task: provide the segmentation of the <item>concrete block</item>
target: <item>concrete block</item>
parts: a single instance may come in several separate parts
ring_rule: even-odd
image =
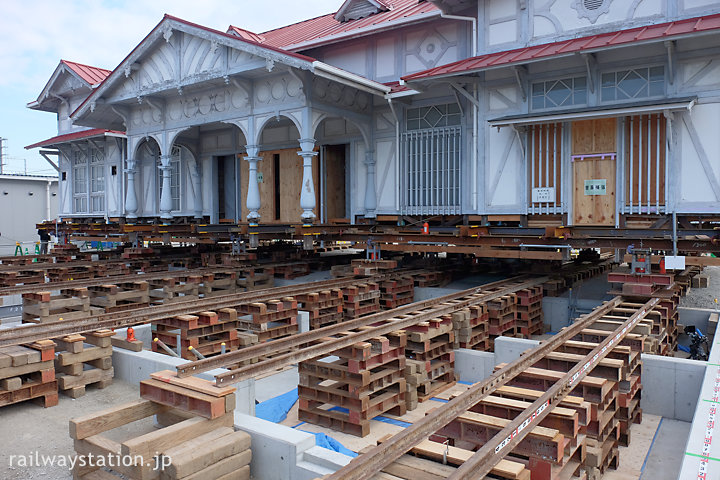
[[[115,378],[137,385],[142,380],[150,378],[150,374],[162,370],[174,370],[177,366],[189,362],[186,360],[146,350],[139,352],[134,352],[123,349],[113,348],[113,364]],[[255,379],[250,379],[234,384],[236,388],[236,411],[252,415],[255,413]],[[197,375],[198,377],[213,381],[216,375],[227,371],[227,369],[214,369]]]
[[[483,380],[492,374],[495,364],[495,354],[491,352],[478,351],[467,349],[455,349],[455,371],[459,376],[461,381],[472,382],[478,382]]]
[[[235,428],[246,432],[251,435],[251,447],[253,454],[251,464],[251,476],[265,480],[305,479],[310,477],[299,474],[297,466],[298,461],[302,461],[304,452],[315,446],[315,436],[289,427],[277,424],[248,415],[235,412]]]
[[[310,331],[310,317],[309,312],[305,311],[298,311],[298,319],[299,332],[302,333]]]
[[[419,301],[428,300],[440,297],[448,294],[455,293],[459,290],[457,289],[450,288],[428,287],[414,287],[414,301]]]
[[[511,337],[497,337],[495,340],[495,358],[496,364],[509,363],[519,358],[522,353],[537,346],[541,343],[536,340],[523,339]]]
[[[678,307],[678,323],[685,325],[692,325],[698,328],[704,334],[713,334],[713,331],[708,332],[708,321],[712,313],[716,313],[718,311],[714,309],[691,308],[687,307]]]
[[[303,452],[302,459],[297,463],[294,478],[297,480],[312,480],[334,472],[338,470],[349,463],[352,458],[343,454],[322,447],[314,446]]]
[[[692,360],[642,354],[642,387],[641,408],[647,413],[681,421],[691,421],[697,405],[703,378],[705,374],[705,363]]]

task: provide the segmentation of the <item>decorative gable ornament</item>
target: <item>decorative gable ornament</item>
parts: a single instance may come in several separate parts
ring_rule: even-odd
[[[579,18],[587,18],[594,25],[600,16],[609,12],[610,6],[612,0],[573,0],[571,7],[577,11]]]
[[[390,6],[387,0],[346,0],[335,14],[334,17],[338,22],[345,22],[367,17],[376,13],[389,10]]]

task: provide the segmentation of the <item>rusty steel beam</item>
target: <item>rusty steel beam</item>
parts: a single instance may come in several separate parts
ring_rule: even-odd
[[[298,333],[286,338],[275,339],[270,343],[252,345],[242,349],[211,357],[204,360],[191,362],[177,366],[177,373],[180,378],[256,358],[269,353],[281,351],[295,347],[305,347],[312,343],[337,334],[393,318],[394,316],[411,313],[416,313],[435,306],[442,302],[455,300],[465,295],[475,294],[494,287],[507,286],[510,281],[520,282],[525,281],[530,277],[524,276],[519,276],[486,284],[466,290],[427,300],[404,305],[389,311],[380,312],[302,333]]]
[[[501,368],[485,380],[472,385],[469,389],[438,409],[414,423],[382,444],[374,447],[364,454],[351,460],[346,466],[328,476],[326,480],[361,480],[370,479],[388,465],[403,455],[419,442],[426,439],[496,390],[530,367],[546,354],[555,350],[564,342],[622,303],[622,297],[614,297],[588,314],[578,318],[574,324],[566,328],[550,339],[542,343],[538,347],[522,356],[516,361]]]
[[[501,431],[479,449],[454,472],[449,478],[453,480],[459,480],[482,479],[496,466],[506,453],[510,452],[523,441],[527,434],[547,416],[609,352],[613,346],[618,345],[625,335],[660,302],[660,298],[652,298],[647,302],[630,317],[581,361],[577,364],[520,415],[519,415]]]
[[[231,384],[269,372],[286,365],[312,359],[375,337],[385,335],[433,318],[454,312],[463,308],[485,302],[547,282],[547,276],[504,287],[492,292],[483,292],[482,286],[434,299],[434,306],[424,307],[413,304],[389,311],[363,317],[355,324],[370,325],[383,321],[388,323],[337,338],[328,339],[318,344],[305,347],[300,350],[284,354],[214,376],[218,385]],[[326,327],[328,331],[322,332],[326,337],[331,329],[338,333],[349,329],[348,321],[335,326]],[[255,350],[266,353],[279,350],[273,343],[261,345]],[[178,373],[182,370],[185,376],[197,373],[184,365],[177,367]],[[246,352],[243,358],[253,358],[258,352],[250,356]],[[300,337],[292,342],[297,344],[303,341]],[[245,349],[232,353],[243,353]],[[393,318],[401,314],[403,318]],[[299,334],[295,338],[307,334]]]

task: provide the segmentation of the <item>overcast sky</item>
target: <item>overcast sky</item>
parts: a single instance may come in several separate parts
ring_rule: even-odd
[[[25,159],[28,172],[40,174],[55,174],[54,170],[38,155],[37,149],[28,151],[23,147],[57,134],[56,116],[52,113],[29,110],[25,104],[36,99],[61,59],[74,61],[112,70],[167,13],[186,20],[223,31],[231,24],[256,32],[260,32],[335,11],[342,4],[342,0],[113,0],[2,0],[2,12],[0,18],[0,137],[6,138],[5,171],[23,171]]]

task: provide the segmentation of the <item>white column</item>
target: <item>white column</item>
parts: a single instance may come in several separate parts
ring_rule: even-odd
[[[261,202],[258,184],[257,172],[258,162],[263,159],[258,155],[259,151],[259,146],[253,145],[246,146],[247,155],[245,159],[248,163],[249,168],[248,179],[248,185],[246,205],[249,212],[247,218],[249,222],[258,223],[260,219],[259,210],[261,206]]]
[[[138,206],[135,183],[136,168],[137,164],[136,159],[127,159],[127,168],[124,173],[127,173],[127,179],[125,205],[126,218],[137,218],[137,214]]]
[[[303,210],[301,217],[302,221],[307,222],[312,222],[316,217],[314,210],[316,206],[316,198],[314,186],[312,165],[314,157],[318,155],[318,152],[313,151],[315,139],[300,139],[301,151],[297,154],[303,158],[303,174],[300,198],[300,205]]]
[[[365,218],[376,218],[377,199],[376,190],[376,175],[375,171],[376,165],[375,157],[373,151],[370,150],[365,153],[365,164],[367,168],[366,177],[366,183],[364,203],[365,211]]]
[[[171,168],[170,164],[172,159],[171,155],[163,155],[160,157],[161,163],[159,168],[162,173],[162,185],[160,203],[160,217],[163,219],[168,219],[172,218],[171,212],[172,210],[171,174]]]
[[[190,171],[194,192],[194,217],[200,220],[203,216],[203,203],[201,173],[202,166],[200,161],[196,159],[192,165]]]

